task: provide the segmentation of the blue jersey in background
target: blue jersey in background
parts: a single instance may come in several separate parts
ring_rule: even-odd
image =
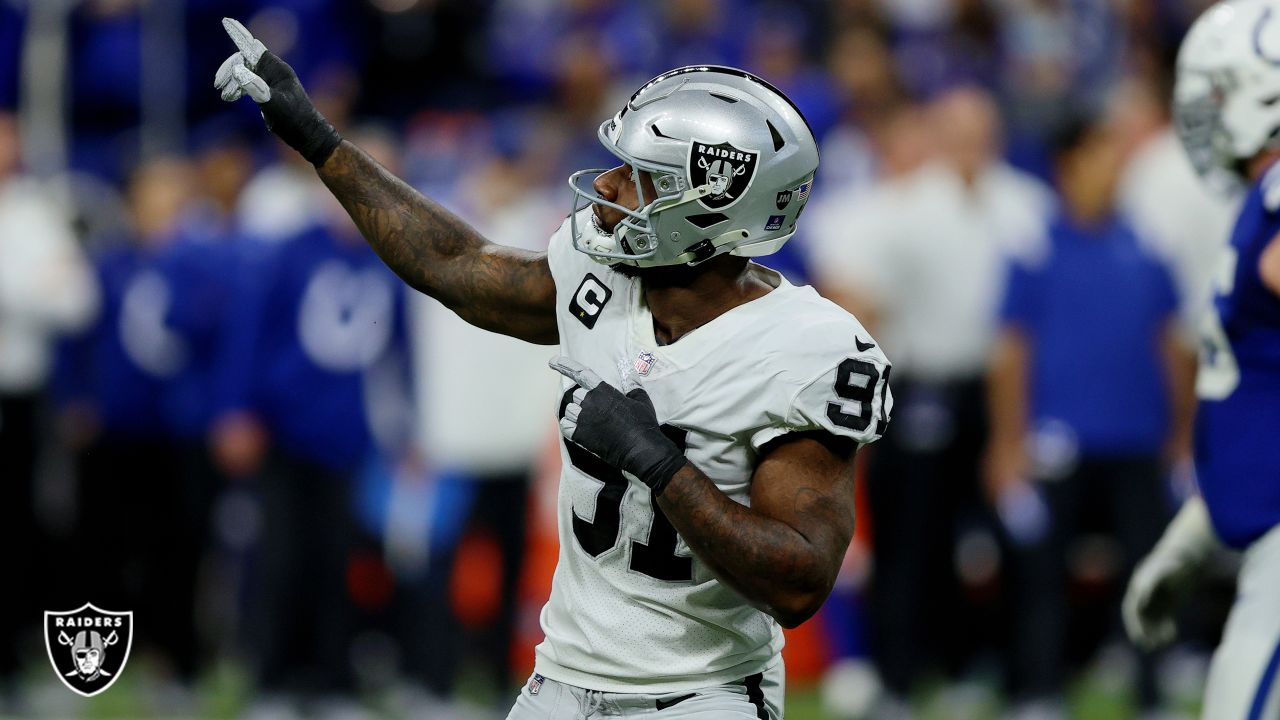
[[[1198,391],[1200,395],[1195,445],[1197,479],[1218,536],[1230,546],[1242,548],[1280,522],[1280,299],[1264,285],[1259,272],[1259,259],[1280,228],[1280,166],[1275,166],[1250,190],[1237,220],[1224,261],[1231,263],[1231,285],[1220,288],[1214,303],[1215,313],[1204,326]]]
[[[1049,255],[1033,265],[1015,263],[1011,268],[1001,319],[1024,332],[1030,349],[1030,400],[1033,426],[1068,427],[1079,454],[1092,457],[1127,457],[1158,454],[1169,432],[1170,414],[1165,370],[1162,364],[1161,339],[1179,304],[1171,278],[1164,265],[1144,251],[1129,224],[1116,217],[1085,228],[1060,215],[1049,225]]]
[[[363,463],[373,449],[373,420],[368,410],[386,403],[366,401],[374,375],[396,375],[404,366],[393,361],[403,348],[403,292],[400,282],[358,235],[346,239],[319,225],[275,247],[258,247],[255,254],[242,258],[236,301],[228,318],[227,344],[222,355],[219,404],[222,410],[251,410],[263,420],[276,447],[293,457],[339,471],[351,471]]]
[[[197,441],[205,437],[212,421],[216,405],[214,385],[225,329],[225,316],[232,300],[237,269],[236,256],[243,241],[233,228],[216,218],[197,215],[184,224],[173,241],[160,251],[156,259],[157,270],[167,279],[169,300],[163,318],[165,327],[182,341],[185,349],[185,361],[168,383],[161,403],[165,419],[173,434],[186,440]]]
[[[172,301],[172,284],[159,267],[157,250],[127,241],[93,256],[102,301],[98,320],[83,333],[67,339],[61,347],[56,368],[57,393],[62,402],[74,402],[90,406],[106,435],[140,440],[165,438],[171,434],[164,409],[164,398],[168,383],[187,364],[188,348],[165,325],[165,318]]]

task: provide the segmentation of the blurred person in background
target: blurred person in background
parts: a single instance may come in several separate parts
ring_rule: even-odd
[[[665,0],[655,4],[661,24],[657,29],[660,56],[663,62],[679,65],[706,63],[736,65],[742,62],[745,49],[743,39],[748,35],[750,14],[743,11],[741,0]]]
[[[412,604],[408,610],[419,630],[407,644],[415,677],[437,695],[448,696],[468,656],[478,655],[496,688],[511,688],[511,643],[515,631],[517,586],[525,553],[527,500],[533,467],[554,428],[546,411],[555,401],[556,385],[542,368],[550,353],[544,348],[478,329],[426,296],[414,294],[411,308],[420,447],[437,480],[434,524],[457,528],[455,536],[431,545],[430,577],[421,592],[436,595]],[[468,169],[445,202],[487,236],[507,246],[544,251],[546,238],[564,219],[561,180],[548,174],[561,164],[532,118],[505,117],[492,127],[496,152]],[[494,614],[478,630],[468,633],[448,606],[449,578],[456,572],[477,576],[497,574],[500,599]],[[456,567],[459,534],[474,534],[495,540],[502,560],[498,567]]]
[[[504,88],[520,100],[542,98],[554,91],[564,73],[565,54],[582,36],[592,36],[602,46],[628,49],[609,60],[623,74],[645,74],[665,50],[660,43],[667,38],[666,28],[658,28],[656,16],[671,11],[670,5],[688,5],[694,18],[703,18],[704,22],[689,22],[681,28],[718,30],[714,23],[720,16],[715,7],[720,0],[664,3],[638,3],[615,0],[565,0],[557,2],[538,0],[493,0],[486,41],[485,67]],[[601,70],[586,60],[584,72],[595,73]]]
[[[867,470],[872,523],[873,570],[870,600],[873,654],[891,698],[883,713],[905,712],[905,700],[938,663],[953,677],[970,669],[977,640],[974,610],[963,595],[954,558],[959,538],[984,526],[979,468],[985,433],[983,378],[988,353],[997,331],[996,316],[1006,259],[1033,251],[1052,205],[1047,187],[999,161],[1000,124],[994,102],[984,90],[964,86],[947,92],[929,105],[924,118],[927,130],[913,137],[932,139],[932,157],[923,167],[873,187],[837,213],[831,204],[815,215],[814,250],[821,289],[868,321],[897,360],[893,379],[899,424],[871,454]]]
[[[1009,668],[1017,718],[1062,718],[1069,632],[1075,627],[1067,592],[1077,538],[1101,518],[1108,536],[1116,540],[1124,575],[1156,541],[1169,507],[1166,479],[1170,463],[1188,453],[1191,412],[1191,352],[1184,342],[1175,288],[1167,267],[1149,252],[1114,206],[1124,149],[1114,127],[1089,118],[1065,124],[1055,143],[1055,168],[1062,207],[1048,227],[1048,245],[1040,255],[1012,264],[1000,314],[1002,329],[992,354],[989,378],[991,430],[987,461],[987,491],[1003,522],[1011,550],[1009,588],[1012,617]],[[1138,699],[1144,709],[1155,710],[1159,700],[1150,656],[1139,662]],[[1119,617],[1114,586],[1105,606],[1108,631]]]
[[[1243,551],[1234,603],[1209,668],[1201,718],[1280,718],[1280,650],[1280,470],[1280,305],[1280,143],[1276,140],[1280,117],[1275,101],[1280,82],[1280,34],[1274,21],[1280,5],[1276,0],[1244,0],[1214,4],[1193,24],[1178,54],[1173,118],[1188,159],[1206,182],[1221,189],[1246,191],[1228,244],[1219,255],[1213,301],[1201,324],[1201,359],[1196,388],[1200,400],[1195,429],[1195,466],[1199,493],[1185,502],[1152,551],[1133,574],[1123,603],[1126,628],[1136,643],[1155,648],[1171,642],[1177,634],[1173,616],[1179,602],[1202,575],[1218,547]]]
[[[824,194],[840,195],[836,206],[848,202],[852,193],[871,185],[879,178],[892,177],[906,172],[920,163],[927,145],[924,137],[914,137],[910,143],[896,143],[895,139],[904,135],[900,130],[920,128],[920,122],[910,122],[905,113],[912,108],[901,85],[884,29],[869,21],[841,26],[831,39],[826,59],[826,68],[839,111],[835,126],[820,139],[823,156],[828,159],[821,184],[814,189],[814,214],[820,211]]]
[[[76,455],[78,483],[75,551],[64,558],[59,570],[77,580],[67,583],[59,607],[78,607],[91,589],[93,602],[108,608],[134,611],[139,620],[134,651],[159,652],[167,674],[190,682],[194,668],[196,647],[190,586],[177,578],[191,572],[185,492],[175,434],[163,404],[173,382],[190,363],[192,348],[166,324],[181,280],[167,272],[162,258],[178,237],[182,213],[194,195],[192,168],[186,161],[162,157],[141,165],[133,174],[127,191],[131,225],[127,235],[105,241],[94,259],[103,302],[95,323],[83,333],[68,339],[59,358],[58,387],[63,421]]]
[[[753,24],[748,33],[746,64],[769,78],[794,101],[804,114],[816,137],[824,138],[835,124],[840,110],[832,88],[831,79],[822,66],[813,63],[809,51],[812,45],[813,30],[806,24],[801,2],[781,7],[765,5],[755,10]]]
[[[49,562],[47,536],[38,519],[35,488],[37,463],[47,425],[42,419],[46,387],[53,370],[55,345],[61,335],[78,331],[95,317],[98,299],[94,275],[73,232],[70,215],[42,183],[22,173],[17,117],[0,111],[0,540],[6,548],[22,550],[10,553],[8,573],[15,587],[31,588],[46,572],[41,566]],[[7,682],[19,668],[22,633],[29,631],[28,619],[38,613],[35,593],[24,589],[9,600],[8,612],[0,613],[0,682]],[[0,685],[0,703],[8,689]]]
[[[226,474],[255,483],[262,513],[261,534],[251,560],[244,639],[259,696],[248,712],[254,717],[324,716],[358,713],[350,647],[354,617],[350,594],[350,559],[357,540],[353,488],[359,471],[381,452],[395,462],[409,438],[401,401],[408,397],[403,300],[400,284],[368,247],[336,202],[328,199],[319,210],[320,221],[294,237],[260,248],[240,267],[245,279],[233,299],[219,373],[219,414],[213,429],[214,450]],[[367,136],[370,150],[390,161],[396,154],[395,145]]]
[[[248,234],[261,241],[280,242],[291,239],[321,220],[324,194],[322,186],[311,176],[305,163],[294,154],[272,146],[268,151],[272,160],[257,169],[242,187],[236,209],[236,223]],[[349,125],[353,105],[360,92],[359,80],[350,67],[329,66],[316,72],[312,85],[316,102],[340,128]],[[221,122],[230,122],[224,117]]]
[[[1213,279],[1218,257],[1228,241],[1239,198],[1228,192],[1215,191],[1200,179],[1179,142],[1169,116],[1172,91],[1163,75],[1152,78],[1133,76],[1115,88],[1106,114],[1109,122],[1115,123],[1129,154],[1118,188],[1117,204],[1140,232],[1140,239],[1151,242],[1153,248],[1173,269],[1187,328],[1198,328],[1203,315],[1211,305]]]
[[[157,253],[156,268],[167,281],[168,301],[162,320],[164,328],[184,349],[184,362],[165,384],[160,406],[178,458],[182,505],[175,510],[182,518],[183,535],[168,540],[182,560],[169,570],[172,602],[194,616],[208,618],[208,604],[198,596],[211,544],[211,510],[226,478],[213,459],[209,439],[219,401],[217,379],[229,328],[227,308],[232,306],[241,259],[248,241],[236,218],[237,199],[252,170],[252,158],[233,121],[222,117],[194,129],[192,159],[194,195],[179,217],[173,240]],[[225,644],[225,638],[218,638],[218,629],[204,622],[178,661],[179,671],[188,683],[206,666],[211,646]]]

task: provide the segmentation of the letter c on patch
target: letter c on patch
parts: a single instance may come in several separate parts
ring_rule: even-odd
[[[592,274],[588,273],[573,295],[569,305],[569,312],[589,329],[593,328],[603,309],[612,296],[612,290]]]

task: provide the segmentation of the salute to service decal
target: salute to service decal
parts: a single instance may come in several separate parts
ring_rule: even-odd
[[[698,201],[705,207],[711,209],[722,209],[735,203],[749,187],[756,172],[758,153],[737,148],[729,143],[711,144],[693,139],[690,144],[690,154],[688,171],[691,183],[695,188],[710,183],[712,192]]]
[[[91,697],[104,691],[115,682],[127,661],[131,646],[133,623],[132,612],[117,612],[105,611],[87,603],[77,610],[57,612],[46,610],[44,625],[46,648],[56,674],[69,689],[85,697]]]

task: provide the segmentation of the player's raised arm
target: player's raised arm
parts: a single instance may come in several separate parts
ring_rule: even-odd
[[[330,123],[315,108],[292,69],[257,40],[239,22],[226,18],[223,24],[238,49],[219,69],[214,81],[224,100],[233,101],[247,94],[258,104],[269,129],[316,167],[318,175],[351,216],[361,232],[385,263],[412,287],[441,301],[465,320],[481,328],[537,343],[554,344],[558,339],[554,313],[555,287],[545,254],[506,247],[489,242],[459,218],[397,178],[353,144],[342,139]]]

